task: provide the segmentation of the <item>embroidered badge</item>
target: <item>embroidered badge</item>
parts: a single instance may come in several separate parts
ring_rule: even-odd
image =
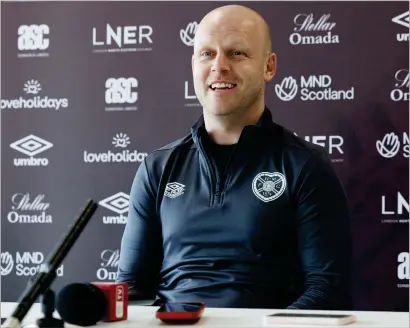
[[[286,188],[286,180],[284,175],[278,172],[271,173],[269,172],[260,172],[253,180],[252,185],[252,189],[256,197],[260,199],[265,202],[269,202],[274,200],[281,196]]]

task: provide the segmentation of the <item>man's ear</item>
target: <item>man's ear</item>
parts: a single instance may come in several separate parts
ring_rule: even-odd
[[[277,63],[277,57],[275,53],[270,53],[268,56],[265,68],[265,72],[264,76],[265,82],[267,82],[271,81],[276,73]]]

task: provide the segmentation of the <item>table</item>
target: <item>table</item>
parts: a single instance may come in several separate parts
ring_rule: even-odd
[[[233,328],[237,327],[250,328],[259,328],[266,327],[263,323],[263,316],[277,312],[289,312],[330,313],[347,313],[343,311],[312,311],[290,310],[255,309],[207,308],[204,313],[203,318],[193,326],[210,327],[228,327]],[[136,328],[163,327],[167,326],[155,318],[155,311],[159,308],[155,306],[130,305],[128,311],[128,320],[114,323],[106,323],[102,322],[90,327],[117,328]],[[409,327],[409,313],[403,312],[379,312],[356,311],[351,312],[357,316],[357,323],[342,327],[390,327],[394,328]],[[23,321],[23,327],[24,325],[28,328],[37,326],[32,324],[42,316],[40,303],[35,303]],[[16,307],[16,303],[6,302],[1,302],[1,317],[8,317]],[[279,325],[275,327],[313,327],[311,326]],[[79,327],[65,323],[65,327],[70,328]],[[173,325],[169,328],[190,327],[188,326],[177,326]],[[58,317],[57,312],[54,316]]]

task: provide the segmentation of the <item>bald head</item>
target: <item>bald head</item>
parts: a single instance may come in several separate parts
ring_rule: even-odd
[[[240,27],[243,29],[253,30],[260,40],[261,51],[265,54],[272,52],[271,35],[269,26],[262,16],[252,9],[241,5],[226,5],[215,9],[206,14],[201,21],[196,32],[196,36],[200,37],[202,33],[217,33],[219,26],[232,24],[231,25]]]
[[[264,107],[264,95],[265,83],[272,79],[276,70],[276,56],[271,49],[271,39],[268,25],[262,17],[252,9],[239,5],[229,5],[213,9],[202,19],[196,31],[194,41],[194,49],[192,57],[192,67],[195,92],[199,101],[202,105],[205,113],[211,113],[211,116],[236,118],[245,115],[257,115]]]

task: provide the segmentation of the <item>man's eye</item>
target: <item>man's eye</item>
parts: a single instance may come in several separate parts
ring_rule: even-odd
[[[209,52],[205,51],[207,52],[202,52],[202,56],[210,56],[211,54],[211,52]]]
[[[238,51],[234,51],[232,54],[235,56],[239,56],[242,55],[242,52]]]

